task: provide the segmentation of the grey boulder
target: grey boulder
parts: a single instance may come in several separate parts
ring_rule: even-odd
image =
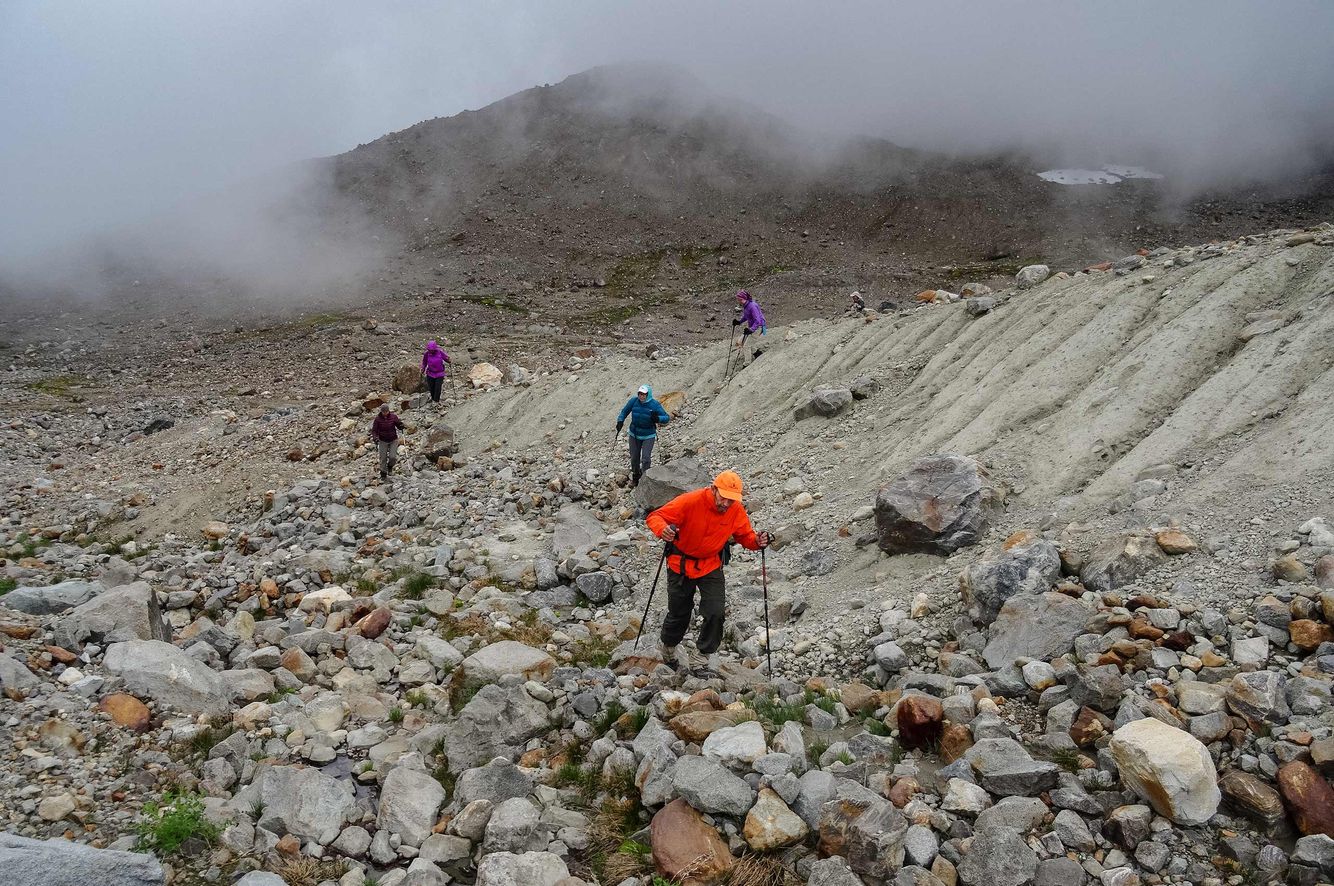
[[[1012,597],[1003,604],[997,618],[991,627],[990,639],[983,651],[984,660],[994,671],[1009,666],[1019,658],[1050,660],[1071,650],[1076,637],[1083,633],[1093,613],[1092,607],[1082,601],[1053,592]]]
[[[878,544],[887,554],[920,553],[950,554],[962,547],[977,543],[992,518],[998,515],[1003,505],[1003,495],[989,480],[987,473],[974,459],[947,453],[918,459],[905,474],[880,489],[874,504]]]
[[[0,832],[0,883],[52,886],[163,886],[165,879],[164,870],[156,858],[148,854],[99,849],[61,839],[36,840]]]
[[[48,615],[61,613],[87,602],[103,590],[103,585],[77,580],[70,580],[47,586],[19,586],[4,596],[0,603],[9,608],[32,615]]]
[[[672,783],[678,795],[682,797],[697,811],[712,814],[716,813],[738,817],[744,816],[755,802],[755,791],[743,780],[712,760],[698,756],[684,756],[678,760],[673,772]]]
[[[853,394],[850,389],[842,387],[823,386],[815,389],[805,401],[794,410],[794,417],[798,421],[815,416],[832,417],[838,414],[853,402]]]
[[[137,640],[170,641],[171,630],[159,606],[155,593],[146,582],[135,582],[105,592],[69,611],[58,623],[54,632],[56,645],[68,649],[76,649],[87,640],[109,643]]]
[[[1060,578],[1061,564],[1059,551],[1055,545],[1045,540],[1039,540],[1023,546],[1011,549],[995,559],[982,561],[967,568],[960,577],[960,589],[965,606],[974,621],[981,624],[989,624],[994,621],[1006,601],[1019,594],[1034,594],[1048,591]]]
[[[257,826],[278,835],[289,834],[327,846],[337,838],[354,807],[354,792],[351,782],[338,779],[312,768],[293,766],[269,766],[261,769],[252,784],[238,793],[233,805],[239,808],[250,808],[262,803],[263,811]]]
[[[692,457],[674,459],[670,462],[656,465],[643,474],[633,493],[636,502],[642,507],[652,510],[660,507],[684,492],[708,486],[712,479],[707,471]]]
[[[149,698],[163,706],[183,713],[221,715],[227,713],[230,707],[225,685],[217,672],[168,643],[153,639],[115,643],[107,650],[103,664],[106,670],[121,677],[129,691],[136,695]]]

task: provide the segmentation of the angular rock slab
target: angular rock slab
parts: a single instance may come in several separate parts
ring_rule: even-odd
[[[217,672],[168,643],[155,640],[135,640],[113,644],[107,651],[103,661],[106,670],[123,678],[129,691],[138,696],[150,698],[162,706],[184,713],[196,714],[225,715],[230,709],[225,687]]]
[[[650,510],[657,509],[682,493],[710,485],[712,478],[696,459],[686,457],[655,465],[642,476],[633,493],[634,500],[641,506]]]
[[[1186,826],[1202,825],[1214,816],[1221,801],[1221,794],[1213,761],[1204,745],[1188,733],[1150,717],[1128,723],[1114,731],[1109,749],[1120,771],[1122,781],[1150,804],[1158,814]]]
[[[522,676],[526,679],[542,681],[549,677],[555,666],[555,661],[546,653],[513,640],[505,640],[483,647],[464,659],[462,665],[466,686],[477,686],[498,682],[502,676],[513,674]]]
[[[1047,660],[1071,651],[1076,637],[1083,633],[1093,613],[1092,607],[1080,600],[1054,592],[1016,596],[1006,600],[990,630],[990,639],[983,651],[983,657],[990,668],[998,670],[1012,664],[1020,657]]]
[[[77,580],[70,580],[47,586],[19,586],[0,599],[0,605],[32,615],[48,615],[61,613],[85,603],[103,591],[103,585]]]
[[[879,490],[874,505],[878,544],[888,554],[911,553],[948,554],[979,541],[990,520],[1001,512],[1004,496],[989,480],[987,473],[974,459],[948,453],[917,459],[905,474]]]
[[[417,847],[429,836],[438,819],[438,812],[445,799],[446,792],[441,784],[425,771],[398,766],[389,773],[381,790],[377,820],[377,829],[401,836],[403,843]]]
[[[1092,551],[1080,571],[1080,579],[1087,588],[1099,592],[1108,592],[1133,582],[1149,570],[1167,561],[1168,557],[1152,535],[1144,533],[1126,533],[1106,540]]]
[[[478,867],[476,886],[556,886],[569,876],[568,867],[560,857],[552,853],[542,852],[526,852],[518,855],[507,852],[498,852],[484,855]]]
[[[146,582],[135,582],[105,592],[76,607],[60,619],[54,632],[55,643],[63,648],[77,650],[84,641],[91,639],[106,643],[140,640],[170,641],[172,632],[158,604],[156,594]]]
[[[162,886],[166,883],[163,868],[156,858],[150,854],[105,850],[60,839],[41,841],[0,832],[0,882],[33,886],[150,886]]]
[[[292,766],[269,766],[261,769],[254,781],[237,795],[237,802],[245,809],[262,802],[264,809],[257,826],[281,836],[287,834],[327,845],[337,838],[354,806],[354,790],[350,781],[343,781],[312,768]]]
[[[971,618],[979,624],[989,624],[994,621],[1006,601],[1019,594],[1034,594],[1049,591],[1060,577],[1061,571],[1060,553],[1055,545],[1045,540],[1039,540],[1030,544],[1008,550],[995,559],[983,561],[967,568],[960,577],[960,593]]]
[[[742,835],[753,850],[764,852],[796,844],[804,840],[809,830],[802,818],[792,811],[776,792],[767,787],[761,789],[757,800],[746,816]]]

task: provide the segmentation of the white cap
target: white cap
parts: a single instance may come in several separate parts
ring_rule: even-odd
[[[647,394],[650,390],[647,385],[641,385],[638,390],[638,393]]]

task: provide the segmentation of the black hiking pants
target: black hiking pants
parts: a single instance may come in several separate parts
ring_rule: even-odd
[[[725,599],[725,582],[723,568],[719,568],[698,578],[689,578],[668,568],[667,590],[668,606],[660,636],[664,645],[674,647],[681,642],[689,626],[695,606],[695,593],[699,593],[699,609],[702,620],[696,644],[702,654],[708,655],[717,651],[723,638]]]
[[[641,440],[630,434],[629,439],[629,447],[631,462],[632,481],[637,483],[641,475],[652,467],[652,451],[657,438]]]
[[[440,402],[444,377],[437,378],[427,377],[427,384],[430,395],[433,402]]]

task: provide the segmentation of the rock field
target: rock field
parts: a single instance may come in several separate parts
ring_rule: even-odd
[[[539,330],[453,347],[460,373],[438,406],[416,390],[410,366],[430,318],[324,323],[210,337],[150,324],[139,343],[68,333],[11,354],[0,444],[0,885],[435,886],[711,886],[1075,886],[1319,884],[1334,877],[1334,227],[1326,225],[1138,255],[1082,271],[1025,268],[1007,289],[930,290],[902,312],[771,326],[756,358],[723,386],[726,345],[577,344]],[[728,621],[721,676],[666,666],[655,649],[666,594],[659,590],[635,644],[661,548],[641,519],[650,507],[728,467],[742,473],[753,523],[777,537],[765,557],[737,548],[728,570]],[[629,489],[623,439],[613,445],[614,412],[642,381],[678,396],[644,484]],[[391,402],[409,427],[395,475],[379,483],[367,427],[378,403]]]

